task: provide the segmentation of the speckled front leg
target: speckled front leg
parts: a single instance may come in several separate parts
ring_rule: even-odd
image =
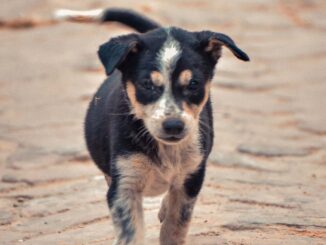
[[[162,206],[159,215],[160,221],[163,222],[160,233],[160,245],[181,245],[186,243],[186,237],[192,214],[193,209],[196,199],[187,196],[183,190],[179,190],[171,188],[167,195],[162,202]]]

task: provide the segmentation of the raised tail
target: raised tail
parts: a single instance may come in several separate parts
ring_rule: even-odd
[[[60,9],[55,12],[55,19],[60,20],[64,20],[82,22],[105,22],[114,21],[122,23],[142,33],[161,27],[159,24],[154,21],[131,10],[115,8],[108,9],[96,9],[84,11],[79,11],[64,9]]]

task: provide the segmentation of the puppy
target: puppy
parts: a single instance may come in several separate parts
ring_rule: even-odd
[[[239,59],[249,61],[248,55],[238,48],[232,39],[224,34],[209,31],[191,32],[175,27],[163,28],[153,21],[134,12],[118,9],[110,9],[85,12],[62,10],[56,14],[62,18],[80,20],[118,21],[134,28],[142,34],[131,34],[113,38],[99,47],[98,54],[108,77],[99,88],[89,106],[86,117],[85,128],[86,141],[91,156],[96,164],[111,181],[107,195],[107,199],[116,233],[116,244],[144,244],[143,217],[142,200],[144,196],[154,196],[166,193],[159,212],[159,219],[162,223],[160,234],[160,245],[179,245],[184,243],[195,203],[203,183],[207,159],[211,151],[213,143],[213,124],[210,89],[215,67],[221,55],[221,49],[224,45]]]

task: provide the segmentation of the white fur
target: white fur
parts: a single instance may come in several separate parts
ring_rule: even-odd
[[[153,116],[153,117],[157,119],[161,119],[165,117],[168,112],[173,112],[175,115],[177,112],[177,107],[174,102],[172,93],[171,82],[171,74],[176,63],[180,57],[182,52],[179,41],[176,41],[170,34],[168,29],[167,31],[168,36],[167,38],[158,54],[158,61],[160,65],[160,70],[162,74],[165,81],[165,85],[164,92],[157,104],[157,107]]]
[[[180,116],[181,112],[181,111],[176,104],[172,93],[171,82],[167,83],[164,89],[163,95],[162,95],[157,103],[156,108],[152,117],[156,119],[161,119],[161,120],[167,117],[167,116],[171,116],[175,117]]]
[[[163,117],[164,119],[166,106],[167,102],[166,104],[168,97],[167,99],[168,95],[165,87],[165,90],[162,96],[161,97],[158,102],[157,107],[153,115],[153,118],[158,119],[162,119]]]
[[[86,18],[89,20],[98,20],[102,17],[103,13],[103,9],[96,9],[84,11],[80,11],[65,9],[57,9],[54,14],[54,18],[58,20],[72,20],[80,18]]]
[[[158,59],[160,66],[160,68],[164,75],[166,75],[169,77],[165,77],[165,79],[169,78],[170,72],[173,67],[176,63],[180,57],[182,51],[181,48],[180,43],[176,40],[170,35],[169,30],[167,30],[168,37],[158,54]]]
[[[161,56],[162,61],[166,67],[167,66],[171,64],[175,58],[179,56],[180,52],[180,50],[178,46],[177,46],[175,42],[168,43],[168,46],[164,47],[164,49],[162,51],[162,58]]]

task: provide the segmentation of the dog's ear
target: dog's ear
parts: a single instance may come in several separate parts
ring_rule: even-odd
[[[139,43],[137,34],[132,34],[113,38],[99,47],[98,53],[100,60],[105,68],[106,74],[109,75],[113,72],[115,68],[120,69],[122,64],[130,53],[137,53],[139,47],[137,47]]]
[[[238,59],[245,61],[249,61],[250,59],[248,55],[243,51],[239,48],[237,46],[233,40],[228,36],[224,34],[220,33],[213,32],[207,31],[203,31],[201,32],[197,32],[195,33],[200,44],[200,48],[205,52],[211,55],[211,56],[215,62],[220,58],[221,54],[221,50],[222,46],[224,46],[228,48]]]

